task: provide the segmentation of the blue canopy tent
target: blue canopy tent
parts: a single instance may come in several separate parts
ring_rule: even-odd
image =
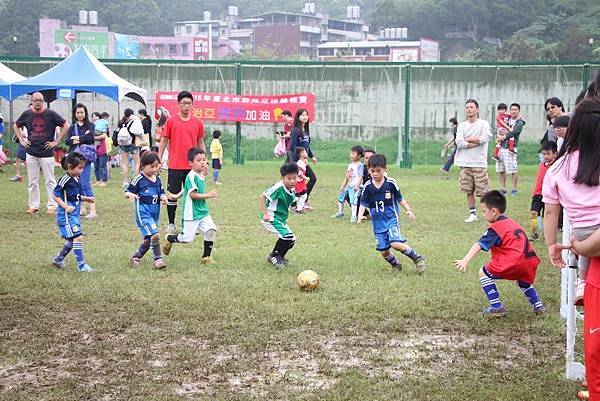
[[[25,77],[17,73],[6,66],[0,62],[0,96],[8,100],[13,100],[13,96],[11,94],[11,85],[15,83],[20,81],[25,80]]]
[[[95,92],[106,96],[117,102],[126,97],[136,100],[146,105],[147,91],[132,84],[117,75],[105,66],[82,45],[67,58],[52,68],[38,75],[11,85],[12,97],[15,98],[22,95],[39,91],[43,93],[47,103],[57,99],[57,89],[70,89],[76,93],[83,92]]]

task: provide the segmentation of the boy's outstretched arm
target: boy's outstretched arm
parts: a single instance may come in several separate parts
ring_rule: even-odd
[[[471,248],[467,254],[460,260],[455,260],[454,262],[454,266],[460,270],[465,271],[470,261],[476,256],[478,252],[482,249],[480,244],[477,241]]]

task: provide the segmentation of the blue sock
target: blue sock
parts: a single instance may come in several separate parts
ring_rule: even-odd
[[[396,257],[390,252],[391,253],[387,256],[384,256],[384,258],[390,265],[394,267],[398,265],[399,263]]]
[[[502,307],[500,300],[500,295],[495,284],[491,278],[487,277],[480,277],[480,281],[483,290],[489,301],[490,305],[494,308],[498,308]]]
[[[543,306],[542,302],[541,302],[535,289],[533,286],[527,283],[519,281],[518,284],[524,294],[534,308],[537,309]]]
[[[213,171],[213,178],[214,182],[218,182],[219,174],[219,170],[215,169]]]
[[[542,234],[543,232],[543,218],[542,216],[538,216],[537,219],[538,225],[538,229]]]
[[[136,252],[133,256],[141,259],[147,252],[149,250],[150,246],[150,240],[145,238],[140,245],[137,251]]]
[[[64,260],[65,258],[73,248],[73,243],[69,240],[67,240],[63,246],[57,257],[58,260]]]
[[[156,238],[151,238],[150,243],[150,245],[152,249],[154,260],[157,260],[162,258],[160,244],[160,238],[158,237],[154,237]]]
[[[83,252],[83,246],[82,242],[74,242],[73,245],[73,251],[75,255],[77,261],[78,267],[78,269],[81,269],[85,264],[85,262]]]
[[[411,259],[416,262],[417,261],[423,258],[422,255],[419,254],[412,249],[413,248],[408,247],[408,248],[401,252],[405,255]]]

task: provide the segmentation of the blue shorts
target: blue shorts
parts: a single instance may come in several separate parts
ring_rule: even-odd
[[[346,196],[348,196],[350,204],[353,205],[358,205],[358,198],[360,191],[355,192],[353,186],[347,186],[344,190],[344,191],[340,193],[338,197],[338,201],[342,203],[346,200]]]
[[[27,155],[25,147],[23,145],[19,144],[16,153],[16,157],[21,160],[24,161],[26,160],[26,155]]]
[[[80,224],[80,219],[78,213],[77,215],[73,214],[68,214],[68,221],[66,225],[59,224],[58,227],[61,236],[66,239],[72,239],[83,235]]]
[[[119,145],[119,151],[122,153],[136,154],[139,153],[140,149],[133,144],[125,146],[122,145]]]
[[[142,220],[141,221],[137,219],[136,218],[136,222],[140,231],[142,236],[145,237],[152,236],[160,232],[157,223],[154,219],[150,218],[142,218]]]
[[[217,159],[212,159],[212,168],[216,170],[220,170],[221,168],[221,166],[220,159],[216,158]]]
[[[399,227],[391,227],[387,232],[381,233],[375,233],[375,238],[377,243],[376,246],[376,250],[381,252],[390,249],[392,243],[398,242],[403,243],[407,241],[400,232]]]

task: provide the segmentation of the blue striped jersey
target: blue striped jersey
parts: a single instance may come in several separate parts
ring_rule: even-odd
[[[403,199],[398,185],[394,179],[384,177],[384,181],[379,189],[370,180],[366,183],[362,191],[360,202],[361,206],[368,208],[370,212],[375,233],[384,233],[393,227],[399,227],[399,222],[400,208],[399,204]]]

